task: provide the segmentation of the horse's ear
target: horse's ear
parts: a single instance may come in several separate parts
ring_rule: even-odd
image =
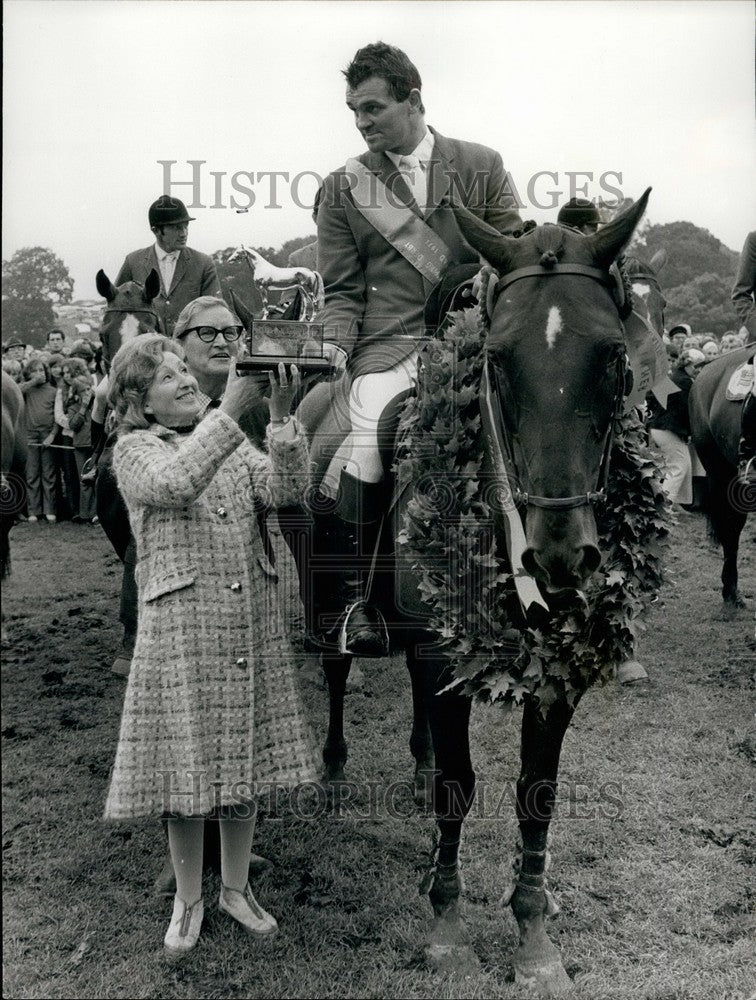
[[[608,269],[630,240],[636,227],[645,211],[651,190],[650,186],[639,199],[628,209],[599,230],[596,234],[586,237],[590,242],[595,261],[601,266]]]
[[[236,296],[232,287],[228,286],[228,293],[230,297],[232,309],[241,321],[247,332],[251,331],[254,316],[253,312],[248,309],[241,299]]]
[[[160,290],[160,279],[157,271],[153,268],[152,268],[145,282],[144,289],[144,298],[147,303],[150,303],[158,294]]]
[[[502,274],[512,269],[514,262],[513,249],[517,242],[511,237],[505,236],[472,213],[465,206],[452,201],[451,206],[464,237],[484,258]]]
[[[116,295],[116,289],[101,268],[96,275],[96,287],[100,295],[109,302],[112,302]]]
[[[668,256],[666,249],[662,248],[655,253],[650,261],[650,265],[656,274],[659,273],[667,262]]]

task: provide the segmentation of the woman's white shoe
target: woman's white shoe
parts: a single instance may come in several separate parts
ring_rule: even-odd
[[[164,950],[167,957],[173,960],[181,960],[197,943],[201,928],[204,910],[202,897],[190,907],[176,895],[174,899],[173,913],[169,927],[164,940]]]
[[[253,895],[248,883],[243,893],[223,886],[221,890],[219,901],[219,909],[224,911],[240,923],[249,934],[260,937],[270,936],[276,933],[278,926],[275,918],[261,907]]]

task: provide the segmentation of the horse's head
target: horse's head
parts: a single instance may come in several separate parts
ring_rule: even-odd
[[[96,286],[98,291],[106,300],[107,304],[100,331],[100,337],[103,347],[103,361],[107,372],[114,356],[120,346],[138,334],[154,331],[162,332],[159,316],[151,304],[160,291],[160,279],[156,269],[151,269],[144,286],[134,281],[127,282],[120,286],[114,286],[102,269],[98,271],[96,277]]]
[[[625,342],[608,270],[628,242],[646,207],[650,189],[630,209],[591,236],[555,225],[538,226],[518,238],[504,237],[466,211],[455,208],[464,236],[500,273],[486,347],[492,397],[498,404],[493,413],[500,421],[506,461],[514,493],[524,511],[527,547],[522,557],[524,567],[550,593],[579,590],[601,562],[593,504],[600,501],[614,420],[620,413],[625,384]]]
[[[635,309],[643,314],[655,331],[662,337],[664,329],[664,310],[666,302],[658,280],[658,275],[667,260],[667,252],[662,249],[655,253],[648,264],[632,256],[625,257],[625,267],[632,289]]]

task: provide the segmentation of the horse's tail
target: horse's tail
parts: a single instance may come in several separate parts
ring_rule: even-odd
[[[701,497],[701,510],[705,518],[707,538],[712,544],[719,545],[721,542],[716,527],[719,520],[716,507],[717,501],[711,475],[707,473],[704,479],[704,486]]]

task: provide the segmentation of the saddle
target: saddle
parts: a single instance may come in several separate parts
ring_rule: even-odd
[[[300,580],[300,592],[309,620],[315,621],[318,613],[330,613],[329,603],[339,588],[339,579],[347,569],[343,555],[335,559],[332,543],[334,502],[322,496],[318,488],[334,455],[351,429],[349,415],[350,377],[348,372],[336,383],[317,383],[304,397],[297,410],[297,415],[310,437],[312,478],[310,502],[306,507],[278,511],[279,525],[296,559]],[[422,628],[427,619],[419,617],[417,594],[402,594],[402,585],[411,577],[399,567],[400,559],[394,556],[394,541],[400,515],[400,499],[410,483],[395,483],[394,466],[397,454],[403,446],[403,432],[400,424],[407,400],[415,394],[411,389],[396,395],[384,409],[377,426],[378,447],[384,474],[382,485],[373,494],[377,510],[373,512],[382,524],[376,535],[366,531],[367,545],[361,547],[362,555],[355,562],[370,579],[369,602],[379,608],[388,623],[401,626],[401,630]],[[474,264],[452,268],[434,288],[426,303],[424,317],[426,331],[431,335],[445,322],[449,313],[476,305],[471,292],[472,280],[480,268]],[[366,526],[361,524],[355,531],[363,532]]]

